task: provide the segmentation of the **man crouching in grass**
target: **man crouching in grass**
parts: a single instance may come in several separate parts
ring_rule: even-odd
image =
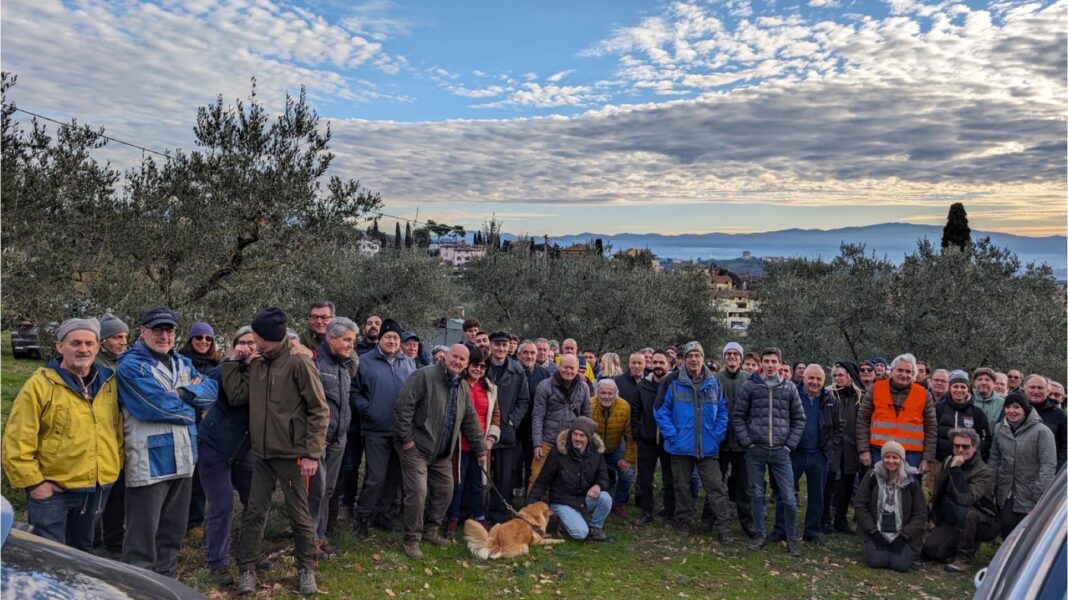
[[[612,508],[612,498],[605,489],[609,484],[607,465],[603,457],[604,445],[601,439],[596,433],[596,424],[592,419],[585,417],[576,417],[567,429],[558,434],[554,451],[550,453],[527,498],[528,502],[537,502],[548,492],[550,506],[559,519],[566,534],[575,539],[602,542],[609,541],[602,528]],[[592,521],[588,526],[582,512],[592,512]]]

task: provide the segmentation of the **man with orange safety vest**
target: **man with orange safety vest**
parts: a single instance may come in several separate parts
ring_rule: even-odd
[[[901,444],[906,451],[906,462],[923,474],[935,459],[938,428],[934,401],[930,393],[924,386],[915,383],[917,361],[913,355],[908,353],[897,356],[890,364],[890,379],[877,380],[865,393],[858,407],[856,421],[856,429],[858,458],[866,468],[880,461],[880,451],[883,445],[892,440]]]

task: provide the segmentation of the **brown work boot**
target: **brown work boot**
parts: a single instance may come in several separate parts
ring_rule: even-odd
[[[443,537],[435,530],[423,531],[422,537],[422,541],[441,547],[448,547],[451,542]]]
[[[419,560],[423,559],[423,554],[418,542],[404,542],[403,549],[404,553],[410,558],[414,560]]]

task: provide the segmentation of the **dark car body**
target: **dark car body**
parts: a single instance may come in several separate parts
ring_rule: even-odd
[[[17,359],[26,358],[43,358],[41,347],[40,338],[38,330],[32,323],[24,321],[20,323],[11,330],[11,346],[12,356]]]
[[[989,565],[975,575],[975,600],[1063,600],[1068,592],[1068,509],[1068,476],[1062,467],[1052,484],[1033,509],[1003,542]]]
[[[4,599],[45,599],[68,600],[83,598],[133,599],[138,600],[181,600],[206,598],[202,594],[176,581],[141,568],[80,551],[11,526],[12,516],[10,506],[4,499],[4,535],[2,548],[3,560],[0,566],[0,583]]]

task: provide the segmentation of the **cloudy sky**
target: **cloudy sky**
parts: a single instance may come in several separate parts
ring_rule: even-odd
[[[884,222],[941,223],[951,202],[965,202],[974,228],[1032,235],[1065,234],[1068,2],[962,2],[813,0],[652,3],[615,0],[414,2],[321,0],[265,1],[5,0],[0,14],[2,67],[20,76],[12,98],[26,110],[101,126],[116,137],[157,149],[192,148],[195,109],[221,94],[228,100],[245,97],[255,76],[261,100],[275,110],[302,84],[334,132],[335,172],[381,192],[389,214],[475,226],[494,213],[514,233],[733,232],[836,227]],[[106,157],[121,165],[140,156],[114,147]]]

